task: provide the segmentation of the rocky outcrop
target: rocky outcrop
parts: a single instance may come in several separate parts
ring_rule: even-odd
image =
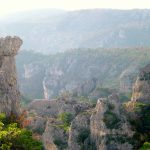
[[[150,103],[150,64],[148,64],[148,65],[141,69],[139,76],[137,78],[135,85],[133,87],[132,102],[139,102],[143,103],[148,104]]]
[[[29,115],[33,116],[32,121],[31,127],[33,131],[38,133],[39,128],[41,127],[37,124],[41,124],[42,131],[41,138],[44,144],[45,150],[58,150],[62,149],[71,150],[84,149],[84,150],[88,149],[97,150],[126,150],[126,149],[130,150],[134,149],[133,147],[134,139],[133,137],[135,133],[131,128],[126,115],[126,111],[124,110],[123,106],[120,102],[117,95],[113,94],[107,98],[100,98],[97,103],[96,107],[94,109],[89,103],[78,102],[78,100],[70,97],[66,98],[60,98],[56,100],[36,100],[31,103],[28,108]],[[74,116],[69,129],[64,128],[62,120],[59,120],[58,115],[67,112],[68,112]]]
[[[63,130],[64,129],[60,127],[62,124],[62,122],[56,119],[51,118],[47,120],[46,129],[45,127],[45,132],[43,134],[43,140],[44,146],[46,150],[60,150],[65,148],[66,146],[67,148],[68,133]]]
[[[95,109],[89,102],[83,102],[79,101],[81,97],[71,95],[67,93],[61,97],[57,99],[49,100],[35,100],[29,105],[28,109],[29,115],[32,121],[30,126],[34,132],[38,132],[42,130],[41,135],[41,139],[43,142],[46,150],[76,150],[80,149],[87,150],[134,150],[139,148],[142,144],[144,135],[147,131],[143,135],[143,127],[149,127],[142,119],[142,111],[139,110],[144,110],[144,117],[148,114],[145,110],[149,110],[149,107],[145,107],[146,109],[143,109],[145,104],[149,104],[150,94],[150,81],[150,65],[148,65],[142,69],[133,88],[132,100],[124,104],[123,105],[118,97],[119,93],[117,95],[115,90],[111,91],[107,91],[110,96],[105,96],[98,91],[101,89],[97,89],[101,98],[98,99]],[[66,113],[66,112],[71,114],[73,117],[70,122],[66,129],[66,127],[63,121],[59,117],[60,114]],[[138,125],[142,125],[141,131],[137,129],[141,127]],[[144,105],[140,103],[145,103]],[[142,133],[138,132],[142,131]]]
[[[135,81],[137,74],[138,67],[136,63],[135,65],[131,66],[123,71],[120,76],[119,78],[120,82],[119,80],[120,84],[120,91],[123,92],[131,92],[132,91],[132,87],[135,82]]]
[[[113,95],[107,98],[101,99],[98,100],[95,110],[95,113],[92,114],[90,121],[91,137],[91,141],[95,142],[97,150],[108,150],[106,149],[113,150],[124,150],[128,149],[129,150],[133,149],[132,142],[132,138],[134,134],[134,133],[131,129],[130,125],[129,125],[126,117],[124,113],[123,115],[123,109],[121,105],[117,96]]]
[[[71,150],[75,150],[79,149],[84,148],[87,146],[86,142],[81,145],[81,141],[78,140],[80,140],[79,137],[81,134],[81,133],[86,131],[87,132],[89,131],[90,134],[90,119],[91,113],[90,111],[86,111],[84,112],[83,112],[76,116],[74,120],[72,121],[69,132],[68,145],[68,149]]]
[[[15,64],[15,60],[14,56],[17,54],[19,49],[22,44],[22,40],[20,38],[16,37],[8,37],[4,38],[0,38],[0,112],[3,112],[9,115],[12,113],[16,115],[18,115],[20,112],[20,94],[18,88],[17,81],[16,68]]]
[[[76,99],[69,97],[67,98],[62,98],[50,100],[35,100],[32,102],[30,104],[28,108],[29,111],[32,112],[33,112],[39,116],[49,117],[54,118],[58,116],[56,115],[66,112],[68,112],[74,115],[76,115],[80,112],[88,109],[92,106],[88,103],[78,102],[77,99]]]
[[[43,141],[45,149],[48,150],[57,150],[64,148],[69,148],[67,149],[72,150],[77,147],[81,147],[77,142],[77,138],[79,133],[82,128],[89,127],[90,113],[85,111],[90,109],[91,107],[92,109],[92,105],[86,102],[81,102],[76,98],[69,96],[67,97],[61,97],[57,99],[49,100],[35,100],[29,104],[28,109],[28,115],[27,120],[31,121],[30,122],[28,126],[33,132],[37,133],[41,136],[41,140]],[[73,118],[70,128],[64,126],[64,122],[61,121],[58,116],[64,113],[69,113]]]

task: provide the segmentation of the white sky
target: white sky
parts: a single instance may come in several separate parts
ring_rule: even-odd
[[[144,8],[150,8],[150,0],[0,0],[0,13],[1,17],[2,15],[18,11],[27,10],[37,9],[44,8],[53,8],[69,10],[83,9],[96,8],[108,8],[119,9],[123,9]]]

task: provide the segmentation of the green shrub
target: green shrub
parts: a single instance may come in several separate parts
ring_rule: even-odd
[[[140,78],[141,81],[146,80],[144,81],[150,80],[150,72],[145,73],[147,72],[145,72]]]
[[[150,150],[150,143],[149,142],[145,142],[141,148],[138,150]]]
[[[144,109],[144,106],[147,106],[145,104],[140,102],[136,102],[135,106],[135,110],[136,112],[140,112],[141,113],[143,107]]]
[[[108,108],[109,110],[113,110],[115,107],[115,105],[111,103],[108,103]]]
[[[17,123],[9,123],[4,121],[7,119],[4,114],[0,114],[0,149],[5,150],[42,150],[42,143],[38,141],[33,139],[32,136],[32,132],[25,129],[19,128]]]
[[[3,122],[6,120],[6,115],[4,113],[0,113],[0,121]]]
[[[139,136],[133,138],[138,140],[138,147],[141,147],[140,150],[149,150],[147,149],[143,149],[149,144],[144,145],[143,143],[148,142],[146,141],[150,141],[150,131],[149,133],[150,129],[150,105],[145,104],[137,102],[136,104],[135,111],[137,117],[133,119],[134,118],[129,117],[129,121],[133,128],[137,134]]]
[[[35,133],[39,133],[38,134],[42,135],[44,131],[44,128],[35,128],[37,129],[33,129],[34,134]]]
[[[111,142],[119,143],[122,144],[127,142],[130,143],[132,139],[128,137],[126,136],[128,135],[121,135],[117,134],[109,135],[108,133],[106,142],[107,146],[109,144],[111,144]]]
[[[68,112],[64,112],[64,113],[58,115],[58,117],[64,124],[69,125],[70,125],[72,120],[73,120],[73,115],[72,114]]]
[[[119,125],[120,121],[120,120],[115,113],[108,111],[107,110],[104,114],[104,116],[103,120],[107,128],[111,129],[115,129],[119,127],[120,123]]]
[[[90,134],[90,130],[86,128],[81,128],[79,132],[79,134],[77,138],[77,142],[80,144],[84,143],[85,139],[87,139]]]
[[[55,145],[59,148],[64,149],[68,146],[66,141],[65,143],[61,138],[58,137],[53,140],[53,141]]]

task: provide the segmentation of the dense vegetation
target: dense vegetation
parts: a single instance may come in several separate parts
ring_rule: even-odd
[[[62,121],[63,123],[60,127],[64,129],[65,131],[69,131],[68,130],[71,124],[71,122],[73,119],[74,118],[72,114],[68,112],[63,112],[65,113],[62,113],[58,115],[58,119]]]
[[[16,123],[9,118],[6,117],[4,113],[3,115],[1,112],[0,117],[0,149],[3,150],[42,150],[42,143],[38,141],[33,139],[32,136],[32,132],[25,129],[19,127],[19,124]]]
[[[134,118],[131,116],[129,121],[136,132],[135,137],[134,135],[135,140],[138,140],[138,142],[135,146],[139,148],[141,149],[139,150],[149,150],[150,145],[149,141],[150,143],[150,131],[149,133],[150,129],[150,105],[142,103],[137,102],[136,104],[135,111],[137,117],[135,118]]]
[[[53,141],[56,146],[57,144],[57,147],[61,150],[65,149],[66,147],[67,149],[68,143],[67,142],[62,140],[61,138],[57,137],[56,139],[55,137]]]
[[[85,140],[89,137],[90,133],[90,130],[86,128],[81,128],[79,132],[79,134],[77,138],[77,142],[80,144],[83,144]]]
[[[118,129],[120,124],[119,125],[120,119],[121,118],[117,118],[119,117],[114,113],[108,110],[108,112],[107,110],[104,114],[104,116],[103,120],[107,128],[112,129]]]

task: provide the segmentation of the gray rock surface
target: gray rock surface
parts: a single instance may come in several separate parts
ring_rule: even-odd
[[[117,95],[113,94],[107,98],[100,98],[97,103],[96,107],[94,108],[88,104],[79,102],[71,97],[66,99],[61,98],[56,100],[36,100],[31,103],[28,108],[29,114],[33,116],[33,121],[35,118],[35,127],[41,127],[37,123],[42,124],[46,121],[45,128],[41,134],[43,143],[46,150],[60,150],[63,146],[63,149],[68,150],[76,150],[81,149],[88,150],[86,149],[99,150],[124,150],[128,149],[129,150],[133,150],[133,146],[132,143],[134,134],[129,123],[125,114],[126,114],[121,103],[120,102]],[[68,112],[74,115],[74,117],[68,130],[67,131],[62,127],[63,123],[58,117],[58,114],[65,113],[63,112]],[[42,118],[41,117],[46,119],[41,123],[42,119],[38,123],[37,118]],[[86,135],[85,139],[82,141],[81,139]],[[34,129],[34,126],[31,128]]]
[[[125,115],[125,114],[122,113],[122,108],[120,103],[119,100],[116,95],[113,95],[107,98],[99,99],[96,106],[95,111],[95,113],[93,113],[90,119],[91,136],[91,140],[94,142],[95,142],[97,150],[127,150],[125,149],[131,150],[134,148],[133,147],[130,143],[132,139],[134,132],[132,131],[130,126]]]
[[[148,64],[148,65],[141,69],[139,76],[137,78],[136,82],[133,87],[132,101],[135,102],[140,102],[148,104],[150,103],[150,64]]]
[[[4,38],[0,38],[0,112],[3,112],[9,115],[12,113],[16,115],[18,115],[20,112],[20,94],[18,89],[17,80],[16,68],[15,64],[15,60],[14,56],[17,54],[19,49],[22,44],[22,40],[20,38],[16,37],[8,37]]]

